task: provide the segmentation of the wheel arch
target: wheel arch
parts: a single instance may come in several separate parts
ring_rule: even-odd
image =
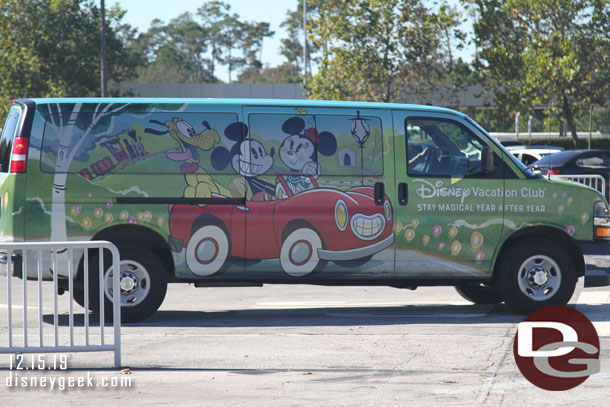
[[[548,226],[533,226],[513,232],[503,243],[495,259],[493,269],[492,279],[496,279],[498,272],[499,264],[501,264],[501,260],[509,248],[521,240],[527,238],[544,238],[552,241],[562,246],[567,251],[573,262],[576,270],[576,276],[580,277],[584,276],[585,270],[585,265],[582,251],[576,242],[568,235],[564,231],[560,229]]]
[[[115,244],[126,243],[139,243],[149,248],[158,256],[162,263],[168,279],[174,278],[175,272],[175,268],[173,258],[168,243],[158,232],[146,227],[138,225],[118,225],[104,229],[93,236],[91,240],[105,240]]]
[[[200,214],[194,221],[190,231],[190,237],[199,229],[207,225],[213,225],[217,226],[223,230],[228,238],[230,235],[228,227],[222,220],[217,217],[210,214]],[[229,241],[230,244],[230,238]]]

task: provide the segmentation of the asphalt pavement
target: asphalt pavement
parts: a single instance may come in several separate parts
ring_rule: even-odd
[[[421,288],[415,291],[381,287],[326,287],[299,285],[270,285],[259,288],[197,288],[183,284],[171,285],[162,308],[147,321],[122,326],[122,367],[114,369],[112,352],[43,355],[46,369],[15,369],[14,355],[0,355],[0,400],[7,406],[25,406],[43,402],[45,406],[66,405],[103,405],[123,403],[130,405],[281,406],[377,406],[381,405],[462,406],[591,406],[607,404],[610,392],[610,289],[583,290],[580,285],[571,303],[593,321],[600,335],[601,370],[575,389],[559,392],[542,391],[527,381],[517,369],[512,349],[516,326],[524,317],[511,313],[504,305],[478,306],[466,302],[450,287]],[[0,275],[0,346],[7,346],[6,277]],[[36,292],[34,281],[28,285],[28,335],[39,334],[37,303],[29,296]],[[53,307],[48,295],[43,310],[43,330],[46,343],[53,343]],[[67,298],[64,294],[59,305],[59,326],[64,331],[69,328]],[[84,310],[75,306],[75,336],[83,332]],[[23,308],[15,307],[13,324],[23,323]],[[25,355],[21,363],[35,367],[38,356]],[[23,340],[23,330],[14,331],[16,341]],[[70,338],[64,335],[60,340],[67,344]],[[16,302],[22,289],[17,285]],[[54,361],[60,367],[48,368]],[[107,325],[106,336],[112,332]]]

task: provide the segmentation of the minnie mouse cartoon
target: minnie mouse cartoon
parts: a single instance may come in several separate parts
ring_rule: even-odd
[[[226,127],[224,134],[228,139],[237,142],[232,147],[230,151],[223,147],[217,147],[212,151],[211,160],[212,166],[217,170],[223,170],[230,163],[235,172],[245,177],[246,183],[245,187],[246,191],[245,195],[248,200],[260,201],[272,199],[275,193],[275,185],[260,179],[256,177],[265,174],[273,165],[273,156],[275,152],[273,147],[268,155],[262,143],[252,139],[246,139],[248,132],[248,126],[242,122],[235,122]],[[234,184],[232,189],[236,189]]]
[[[282,162],[289,168],[290,172],[312,175],[317,179],[321,172],[321,167],[316,161],[316,151],[321,154],[327,156],[333,155],[336,151],[337,147],[337,143],[334,135],[328,131],[324,131],[318,134],[317,130],[314,128],[305,129],[305,121],[300,117],[292,117],[285,121],[282,126],[282,131],[290,135],[282,141],[279,151],[279,155]],[[292,175],[284,177],[293,194],[301,190],[309,187],[311,183],[310,178],[297,175]]]

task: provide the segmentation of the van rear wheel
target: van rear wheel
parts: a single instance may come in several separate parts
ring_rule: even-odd
[[[465,299],[476,304],[497,304],[503,302],[494,285],[479,283],[466,283],[455,286],[455,288],[458,294]]]
[[[541,238],[529,238],[515,244],[508,249],[500,261],[497,282],[497,288],[500,296],[512,310],[524,314],[528,314],[539,308],[550,305],[564,305],[568,303],[574,291],[577,279],[574,264],[564,248],[552,240],[540,237]]]
[[[122,244],[117,244],[120,255],[120,275],[119,279],[120,293],[121,317],[122,322],[138,322],[144,320],[156,312],[162,303],[166,294],[167,286],[167,278],[161,262],[157,255],[148,247],[136,244]],[[113,273],[111,256],[105,250],[103,280],[104,304],[104,313],[107,320],[112,320],[112,300],[114,296],[112,285]],[[89,286],[90,290],[90,306],[97,314],[100,310],[99,287],[99,263],[98,254],[94,254],[90,260]]]

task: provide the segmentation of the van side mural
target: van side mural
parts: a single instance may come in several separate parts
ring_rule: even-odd
[[[236,122],[229,125],[225,130],[225,135],[228,139],[236,142],[229,151],[224,147],[218,147],[212,152],[211,161],[213,167],[217,170],[222,170],[226,168],[229,163],[236,173],[245,177],[246,184],[242,186],[246,189],[240,196],[244,196],[249,200],[270,200],[275,192],[275,186],[268,182],[259,179],[258,176],[264,174],[273,167],[273,160],[274,150],[273,147],[268,155],[262,144],[256,140],[246,139],[248,132],[248,126],[244,123],[240,122]]]
[[[212,149],[214,145],[220,142],[220,137],[217,131],[211,128],[207,121],[202,122],[204,129],[197,133],[192,124],[181,118],[174,117],[171,121],[162,122],[155,120],[149,120],[149,123],[163,126],[165,130],[158,130],[151,128],[145,128],[146,133],[159,135],[168,134],[177,142],[180,151],[167,153],[166,157],[171,160],[181,162],[180,169],[185,176],[187,186],[184,191],[184,197],[191,198],[207,198],[212,197],[212,194],[220,194],[226,196],[231,196],[231,192],[226,188],[214,180],[199,164],[200,157],[199,150],[208,151]]]
[[[230,256],[238,256],[247,259],[279,259],[283,271],[292,276],[303,276],[322,269],[328,261],[367,260],[393,243],[392,225],[393,215],[391,203],[386,195],[381,206],[374,204],[373,188],[364,186],[350,189],[345,192],[336,189],[320,188],[312,175],[307,175],[314,188],[295,194],[287,187],[288,196],[285,200],[266,201],[252,201],[247,204],[247,232],[245,242],[231,236],[242,236],[238,230],[243,228],[235,216],[244,208],[234,207],[215,207],[211,205],[204,208],[188,205],[173,205],[170,210],[169,224],[173,249],[185,250],[186,261],[190,270],[197,275],[208,276],[220,271]],[[207,218],[207,224],[191,234],[192,227],[202,218]],[[277,173],[280,184],[286,185],[286,174]],[[263,240],[265,248],[259,249]]]
[[[224,146],[217,146],[211,154],[211,162],[215,170],[223,170],[230,164],[235,172],[245,177],[247,185],[246,206],[198,207],[187,205],[171,205],[170,210],[170,245],[177,255],[182,255],[189,270],[200,276],[211,276],[223,270],[230,259],[243,258],[246,262],[246,270],[259,265],[270,274],[277,268],[292,276],[304,276],[323,269],[329,261],[342,265],[363,263],[393,243],[392,227],[393,219],[392,205],[386,195],[381,205],[375,205],[372,186],[360,186],[361,180],[352,180],[351,176],[344,180],[359,186],[342,191],[329,185],[341,185],[341,177],[325,177],[321,165],[317,163],[318,153],[331,158],[337,149],[337,140],[329,130],[318,133],[312,116],[272,115],[267,118],[256,115],[249,122],[257,130],[257,134],[249,134],[248,125],[241,122],[231,123],[224,131],[226,138],[236,142],[228,149]],[[342,117],[338,126],[342,126],[349,140],[353,140],[348,132],[351,122],[348,117]],[[272,159],[278,145],[281,152],[279,162]],[[325,181],[329,186],[321,187],[317,179]],[[256,262],[277,259],[278,263]],[[308,118],[310,126],[305,125]]]
[[[282,131],[290,135],[282,141],[280,148],[280,157],[283,163],[288,167],[290,172],[308,174],[312,175],[317,179],[321,172],[321,167],[316,161],[316,152],[327,156],[331,156],[336,152],[337,144],[334,135],[328,131],[324,131],[319,134],[315,128],[305,129],[305,121],[300,117],[293,117],[286,120],[282,125]],[[289,175],[285,180],[287,185],[293,193],[299,192],[300,188],[307,189],[311,184],[307,176]],[[286,191],[282,191],[284,195]]]
[[[67,174],[73,160],[83,144],[92,135],[97,135],[106,131],[111,123],[110,117],[126,109],[129,104],[113,104],[103,103],[93,106],[91,110],[83,108],[83,103],[73,104],[72,112],[62,112],[60,105],[48,105],[47,118],[50,127],[49,131],[57,137],[57,147],[54,176],[52,188],[51,219],[51,241],[67,241],[65,195]]]
[[[336,116],[316,116],[309,114],[253,115],[244,123],[234,113],[190,112],[188,106],[142,106],[99,104],[85,104],[68,111],[59,105],[40,112],[46,121],[31,146],[40,149],[41,171],[65,182],[63,186],[64,195],[56,197],[64,206],[63,219],[45,211],[46,198],[41,197],[37,216],[49,218],[52,235],[89,236],[107,228],[123,224],[139,224],[155,230],[167,240],[174,256],[177,277],[211,276],[225,270],[230,279],[246,264],[246,269],[272,276],[276,270],[291,276],[304,276],[323,269],[345,275],[357,270],[344,266],[362,264],[393,244],[393,209],[389,198],[385,196],[381,205],[374,204],[372,183],[383,178],[381,120],[372,118],[371,136],[364,146],[357,145],[349,130],[355,114]],[[154,197],[168,198],[193,197],[246,198],[245,205],[218,205],[154,204]],[[354,154],[359,168],[343,167],[337,155],[338,146]],[[138,205],[117,203],[117,197],[140,197]]]

